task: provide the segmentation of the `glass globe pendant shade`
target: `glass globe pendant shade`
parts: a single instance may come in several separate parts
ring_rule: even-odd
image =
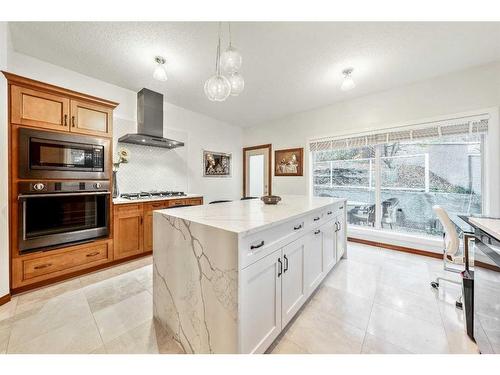
[[[221,59],[221,66],[224,72],[231,74],[239,71],[242,65],[242,56],[236,48],[229,46],[226,51],[222,54]]]
[[[205,93],[209,100],[214,101],[223,101],[227,99],[231,92],[231,85],[227,78],[221,75],[216,74],[208,79],[205,83],[204,89]]]
[[[243,91],[244,87],[244,80],[242,76],[242,75],[237,72],[231,74],[228,79],[231,86],[231,90],[230,94],[233,96],[237,96]]]

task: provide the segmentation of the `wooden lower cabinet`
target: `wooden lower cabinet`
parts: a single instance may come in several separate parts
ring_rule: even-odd
[[[143,252],[143,209],[142,204],[133,204],[131,205],[125,205],[115,206],[114,210],[113,229],[115,243],[114,244],[114,258],[119,259],[129,257]]]
[[[83,244],[45,252],[35,253],[13,258],[12,263],[12,289],[17,289],[25,287],[32,284],[44,282],[69,274],[105,264],[113,260],[113,250],[112,241],[105,239]]]
[[[114,218],[113,222],[114,240],[114,255],[115,259],[120,259],[146,252],[151,252],[153,249],[153,211],[182,205],[199,205],[203,204],[203,197],[197,197],[195,198],[186,198],[166,200],[143,203],[127,203],[114,206]]]

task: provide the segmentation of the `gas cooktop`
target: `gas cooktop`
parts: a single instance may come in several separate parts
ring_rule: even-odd
[[[146,191],[148,192],[126,193],[120,195],[120,198],[131,200],[151,199],[158,198],[182,197],[187,196],[184,192],[176,191]]]

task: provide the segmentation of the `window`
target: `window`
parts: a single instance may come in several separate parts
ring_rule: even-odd
[[[359,147],[359,141],[330,142],[328,146],[318,147],[318,144],[311,144],[313,170],[312,177],[312,191],[314,196],[327,196],[348,198],[347,215],[349,224],[365,226],[396,232],[402,232],[429,235],[442,235],[442,228],[432,209],[432,205],[441,205],[451,214],[480,214],[482,210],[482,155],[485,135],[484,123],[481,131],[471,132],[472,127],[461,124],[463,131],[448,134],[440,129],[432,134],[427,130],[421,139],[413,139],[413,133],[390,142],[393,133],[385,134],[381,137],[373,136],[377,144]],[[370,142],[368,135],[365,139],[365,144]]]

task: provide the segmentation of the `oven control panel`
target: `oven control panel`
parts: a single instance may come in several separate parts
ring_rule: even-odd
[[[57,193],[69,193],[110,191],[110,183],[107,181],[43,181],[45,182],[38,181],[33,182],[19,182],[19,193],[22,194]]]

